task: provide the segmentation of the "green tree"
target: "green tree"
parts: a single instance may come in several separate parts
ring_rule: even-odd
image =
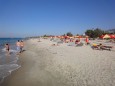
[[[46,33],[44,36],[43,34],[43,37],[47,37]]]
[[[104,34],[104,31],[98,28],[97,27],[94,31],[95,37],[98,37]]]
[[[66,32],[68,33],[65,35],[69,36],[73,36],[74,35],[70,32]]]
[[[99,37],[104,34],[104,31],[98,28],[94,29],[92,29],[86,30],[85,34],[92,38],[96,38]]]
[[[93,38],[93,35],[94,31],[90,29],[88,30],[86,30],[85,34],[90,37]]]
[[[79,36],[79,34],[76,34],[76,36]]]

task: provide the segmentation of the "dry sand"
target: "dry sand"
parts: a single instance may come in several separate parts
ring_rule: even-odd
[[[39,43],[37,39],[31,39],[27,41],[26,40],[26,45],[25,47],[26,51],[21,54],[20,59],[20,63],[22,66],[22,67],[11,74],[4,82],[1,86],[115,86],[115,50],[110,51],[104,50],[103,51],[97,50],[92,50],[90,46],[83,45],[85,46],[79,47],[67,46],[67,44],[62,44],[58,46],[50,46],[54,43],[50,41],[43,39]]]

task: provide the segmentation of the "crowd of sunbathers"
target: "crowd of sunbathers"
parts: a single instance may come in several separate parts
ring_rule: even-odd
[[[86,45],[91,45],[92,49],[103,50],[110,50],[114,47],[112,46],[103,45],[102,43],[98,44],[93,43],[92,46],[90,43],[88,38],[87,36],[84,40]],[[83,46],[85,44],[81,42],[80,38],[75,39],[73,38],[74,39],[70,38],[64,38],[59,40],[65,43],[69,43],[68,46]],[[56,46],[59,45],[57,41],[57,44],[52,44],[52,46]],[[53,40],[52,38],[51,41]]]
[[[57,42],[57,44],[53,43],[55,44],[52,44],[52,46],[56,46],[62,43],[71,43],[77,46],[77,45],[80,46],[78,45],[83,46],[83,43],[82,43],[80,38],[65,38],[67,37],[63,38],[55,38],[53,37],[49,40],[51,41]],[[89,41],[89,39],[88,38],[84,38],[85,43],[86,45],[90,44]],[[60,39],[60,40],[59,41],[59,39]],[[56,41],[56,40],[57,40],[58,41]],[[71,44],[70,45],[71,47]]]

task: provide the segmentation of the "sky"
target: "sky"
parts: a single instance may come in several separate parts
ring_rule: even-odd
[[[111,29],[115,28],[115,0],[0,0],[0,37],[19,37],[36,36],[45,35],[43,34],[50,35],[62,35],[68,32],[70,32],[75,35],[76,34],[84,34],[84,33],[87,29],[98,28],[105,29],[103,30]]]

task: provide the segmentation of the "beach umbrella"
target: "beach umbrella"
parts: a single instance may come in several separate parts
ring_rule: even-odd
[[[103,38],[104,35],[101,35],[100,38]]]
[[[64,36],[65,39],[68,39],[70,37],[68,36]]]
[[[110,36],[113,40],[115,37],[115,35],[110,35]]]
[[[76,38],[79,38],[79,36],[76,36]]]
[[[79,38],[82,38],[82,36],[79,36]]]
[[[87,38],[90,36],[85,36]]]
[[[114,40],[115,38],[115,33],[114,35]]]
[[[107,38],[111,38],[110,35],[107,34],[103,36],[103,39]]]
[[[82,38],[82,36],[75,36],[75,38]]]
[[[71,37],[69,38],[73,38],[75,37]]]
[[[57,38],[60,38],[60,36],[57,36]]]
[[[61,36],[61,38],[64,38],[64,36]]]

